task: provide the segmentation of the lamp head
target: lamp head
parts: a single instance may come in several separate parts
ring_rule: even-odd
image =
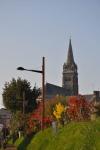
[[[26,70],[22,67],[18,67],[17,70],[22,70],[20,71]]]

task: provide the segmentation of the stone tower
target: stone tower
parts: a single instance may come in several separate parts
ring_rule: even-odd
[[[67,61],[64,63],[63,68],[63,72],[62,87],[65,88],[67,91],[68,95],[78,95],[78,79],[77,66],[74,61],[73,52],[72,48],[71,39],[69,41],[69,45],[68,52]]]

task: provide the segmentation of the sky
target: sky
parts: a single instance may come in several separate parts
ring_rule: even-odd
[[[13,78],[17,79],[19,77],[26,79],[30,82],[32,87],[36,84],[39,87],[41,87],[41,74],[30,72],[22,72],[15,69],[19,66],[22,66],[26,68],[31,69],[41,70],[42,60],[43,55],[46,60],[46,82],[52,83],[56,85],[62,86],[62,77],[63,65],[67,58],[68,46],[70,37],[71,37],[74,56],[75,61],[78,66],[79,92],[81,94],[91,94],[95,90],[100,90],[100,66],[99,68],[100,60],[100,0],[0,0],[0,108],[3,107],[2,94],[5,82],[9,82]]]

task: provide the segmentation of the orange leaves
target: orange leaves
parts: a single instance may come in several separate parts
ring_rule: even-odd
[[[69,97],[68,104],[69,107],[68,107],[67,111],[68,115],[71,120],[80,120],[89,118],[90,113],[90,109],[89,104],[85,99],[83,96],[79,95],[80,96],[73,96]]]
[[[40,102],[34,112],[30,115],[29,120],[28,122],[29,126],[31,132],[37,130],[38,132],[41,128],[42,114],[42,103]],[[44,128],[48,127],[49,125],[50,127],[51,122],[51,118],[50,117],[46,117],[46,115],[43,120],[44,124]]]

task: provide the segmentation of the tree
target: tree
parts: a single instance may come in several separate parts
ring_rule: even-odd
[[[78,120],[89,119],[90,117],[90,103],[87,101],[86,100],[84,96],[78,95],[80,96],[70,96],[68,101],[68,105],[67,112],[68,115],[71,120]]]
[[[62,118],[65,111],[65,109],[64,105],[59,102],[60,103],[56,104],[53,114],[56,118],[58,120]]]
[[[14,112],[10,121],[10,132],[11,136],[17,136],[19,131],[20,131],[24,134],[22,135],[25,135],[27,134],[28,126],[28,118],[29,114],[23,114],[19,111],[18,110],[15,114]]]
[[[46,128],[50,126],[51,124],[52,118],[49,116],[44,115],[46,116],[43,118],[43,120],[42,119],[42,102],[39,102],[36,109],[34,109],[36,110],[32,112],[29,117],[28,123],[28,127],[29,133],[36,132],[40,130],[41,128],[41,122],[42,120],[43,121],[43,128]]]
[[[33,110],[36,106],[36,99],[40,94],[40,89],[37,89],[35,86],[32,90],[30,83],[30,82],[27,81],[27,80],[19,78],[16,80],[13,78],[10,82],[6,82],[3,89],[3,95],[2,93],[3,98],[3,102],[6,108],[10,110],[11,110],[11,112],[21,111],[22,113],[25,109],[25,113],[32,112]]]
[[[54,108],[56,104],[60,103],[64,105],[65,106],[66,106],[66,102],[68,98],[69,97],[58,95],[56,96],[51,99],[50,98],[50,102],[49,100],[45,101],[45,115],[48,116],[52,116],[53,114]]]

